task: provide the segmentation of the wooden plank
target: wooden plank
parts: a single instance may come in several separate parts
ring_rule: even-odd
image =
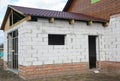
[[[12,28],[13,28],[18,25],[24,22],[25,21],[26,21],[30,20],[30,16],[26,17],[14,24],[12,26],[8,25],[9,23],[9,19],[7,25],[5,27],[4,31],[6,31]]]

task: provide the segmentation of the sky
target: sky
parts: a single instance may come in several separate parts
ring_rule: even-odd
[[[6,11],[8,5],[14,5],[19,6],[30,7],[44,9],[55,10],[62,11],[67,1],[68,0],[0,0],[0,28]],[[0,30],[0,44],[4,42],[4,35],[3,31]]]

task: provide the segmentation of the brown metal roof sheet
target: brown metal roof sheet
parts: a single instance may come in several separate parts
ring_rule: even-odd
[[[2,24],[1,29],[4,30],[4,27],[9,13],[12,8],[14,10],[21,14],[26,15],[34,16],[38,17],[51,18],[63,19],[70,20],[68,19],[73,19],[81,21],[91,21],[103,23],[108,21],[103,19],[93,17],[86,15],[78,13],[74,13],[61,11],[47,10],[43,9],[39,9],[33,8],[23,7],[17,6],[9,5],[7,11],[6,10],[6,15],[5,16]]]
[[[33,8],[23,7],[17,6],[9,5],[9,7],[14,9],[20,12],[25,15],[37,16],[42,17],[48,17],[48,18],[52,17],[62,19],[72,19],[86,21],[93,20],[91,21],[102,22],[106,22],[106,20],[101,19],[93,17],[78,13],[74,13],[59,11],[47,10],[43,9],[39,9]]]

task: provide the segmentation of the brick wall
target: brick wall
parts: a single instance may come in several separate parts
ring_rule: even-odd
[[[38,78],[43,77],[54,77],[52,76],[56,77],[54,76],[66,75],[70,75],[80,73],[87,72],[88,70],[88,66],[87,68],[88,64],[86,63],[66,63],[64,64],[54,64],[42,65],[38,66],[40,65],[36,66],[24,66],[20,65],[19,68],[19,73],[20,77],[24,78],[25,79],[30,79],[37,78],[40,77]]]
[[[110,61],[105,61],[101,62],[100,66],[102,71],[107,72],[120,72],[120,62]]]
[[[90,4],[92,3],[90,1],[92,0],[73,0],[73,3],[68,10],[68,12],[72,12],[81,13],[93,16],[102,18],[107,19],[111,18],[110,17],[110,15],[117,13],[120,13],[120,0],[101,0],[98,2],[94,4]]]

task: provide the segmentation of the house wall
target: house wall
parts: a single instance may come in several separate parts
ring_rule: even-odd
[[[15,27],[6,27],[10,29],[8,30],[6,30],[4,34],[4,69],[7,70],[8,70],[8,64],[7,66],[8,62],[8,41],[7,37],[8,33],[12,32],[16,30],[20,30],[18,29],[23,26],[24,24],[25,26],[25,22],[24,22],[20,24],[19,24]],[[20,45],[19,44],[18,42],[18,49]],[[20,51],[19,48],[18,51]],[[19,43],[19,40],[18,41]]]
[[[93,16],[105,19],[110,19],[110,16],[116,13],[119,13],[120,11],[120,0],[101,0],[98,2],[93,4],[92,5],[91,0],[73,0],[73,2],[67,11],[70,12],[81,13]]]
[[[20,76],[27,79],[45,76],[49,76],[65,74],[80,73],[87,71],[89,68],[88,44],[88,35],[99,35],[99,38],[98,36],[102,48],[100,49],[104,49],[104,37],[105,29],[107,29],[103,27],[101,23],[94,23],[93,25],[89,26],[84,22],[77,22],[73,25],[70,25],[68,21],[62,20],[57,20],[53,23],[49,23],[48,19],[39,19],[38,22],[26,22],[24,26],[19,28],[19,51],[19,59],[20,57],[19,63],[20,67],[19,70]],[[60,45],[52,46],[53,45],[48,45],[48,34],[66,34],[65,41],[65,45],[59,46]],[[104,56],[104,52],[100,52],[101,53],[98,53],[97,58],[98,62],[99,60],[103,61],[105,60]]]
[[[104,48],[105,54],[104,52],[105,56],[105,61],[107,61],[102,64],[104,65],[100,65],[105,68],[109,71],[115,71],[120,72],[120,51],[119,53],[120,47],[120,24],[119,26],[120,22],[120,14],[116,14],[116,15],[111,16],[110,24],[108,28],[107,29],[104,44],[105,42],[105,50]]]
[[[120,42],[119,34],[119,30],[120,30],[119,26],[120,18],[112,18],[109,27],[103,27],[101,23],[94,23],[90,26],[89,26],[84,22],[80,22],[76,21],[75,25],[70,25],[68,21],[69,20],[58,20],[56,19],[54,23],[49,23],[48,19],[40,19],[36,22],[31,21],[23,23],[10,30],[5,32],[5,44],[4,48],[5,53],[4,60],[5,64],[4,67],[7,68],[7,38],[6,40],[7,33],[13,30],[18,29],[19,34],[18,39],[19,45],[18,50],[19,48],[19,55],[18,53],[19,59],[19,66],[18,71],[20,76],[25,79],[37,78],[38,77],[49,76],[58,75],[69,74],[80,73],[85,72],[89,70],[89,62],[88,43],[88,35],[98,35],[97,42],[97,68],[100,68],[106,70],[113,70],[120,71],[119,66],[118,66],[120,61],[119,44],[120,46],[119,40]],[[61,45],[51,46],[53,45],[48,45],[48,34],[66,34],[65,39],[65,45],[59,46]]]
[[[30,66],[31,65],[42,65],[44,62],[44,64],[63,63],[80,62],[88,62],[88,35],[98,35],[101,37],[101,41],[102,43],[102,38],[105,30],[104,30],[105,28],[101,25],[103,24],[98,24],[96,23],[91,26],[87,26],[87,24],[83,22],[77,22],[73,25],[71,25],[67,22],[69,21],[57,20],[56,19],[55,23],[49,23],[49,21],[45,19],[39,19],[38,22],[26,22],[26,25],[22,27],[20,27],[19,32],[19,41],[20,45],[19,50],[20,48],[20,57],[24,57],[26,58],[21,58],[20,65]],[[65,41],[65,45],[48,45],[48,34],[66,34]],[[101,58],[101,60],[104,60],[104,58]]]

